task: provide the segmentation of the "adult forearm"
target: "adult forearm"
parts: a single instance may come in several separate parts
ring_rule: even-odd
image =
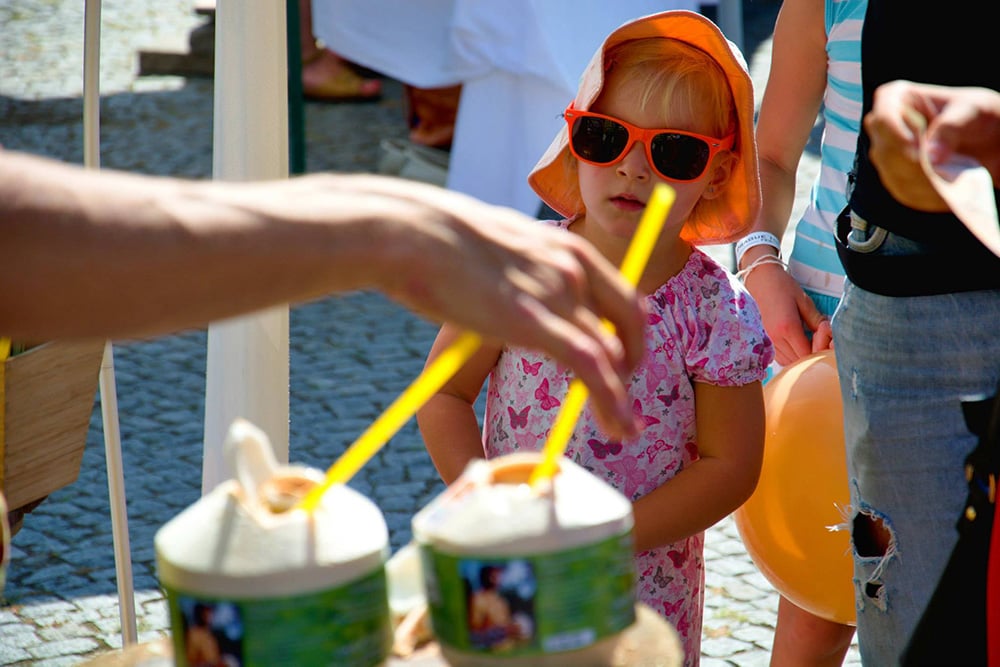
[[[763,199],[761,212],[752,229],[771,232],[781,238],[787,230],[794,202],[796,185],[796,165],[790,168],[763,158],[760,163],[760,169]]]
[[[0,223],[4,240],[0,245],[0,276],[6,288],[0,294],[0,324],[5,335],[23,337],[135,336],[171,331],[279,303],[312,297],[334,289],[347,289],[368,284],[378,257],[378,220],[359,213],[350,196],[331,186],[329,198],[345,200],[340,208],[333,201],[324,210],[323,225],[300,214],[285,216],[282,209],[295,207],[296,183],[230,184],[159,179],[103,172],[98,179],[94,173],[36,158],[7,153],[0,162]],[[356,212],[331,221],[331,212],[352,209]]]
[[[599,417],[611,432],[625,436],[635,431],[622,377],[643,356],[643,310],[635,292],[592,245],[575,235],[542,225],[518,212],[427,184],[374,175],[314,175],[252,184],[181,180],[84,169],[34,157],[0,151],[0,335],[24,339],[139,336],[165,333],[281,303],[299,301],[342,290],[373,288],[431,319],[482,333],[485,339],[542,349],[572,368],[588,384]],[[615,335],[600,326],[602,316],[614,324]]]

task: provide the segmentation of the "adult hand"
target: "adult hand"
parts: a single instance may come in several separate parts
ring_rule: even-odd
[[[643,355],[645,312],[635,290],[622,279],[616,269],[590,244],[573,234],[544,225],[511,209],[491,206],[460,194],[420,184],[362,177],[366,182],[358,188],[368,191],[390,185],[394,196],[409,199],[417,206],[411,230],[397,237],[406,243],[409,259],[385,275],[384,289],[391,296],[419,313],[478,332],[493,341],[541,349],[570,368],[588,387],[598,419],[612,434],[634,433],[633,417],[623,379]],[[603,317],[614,325],[616,334],[608,333],[600,323]]]
[[[927,178],[920,164],[919,154],[921,137],[928,143],[929,156],[933,165],[940,163],[957,153],[974,158],[989,170],[996,186],[1000,181],[1000,93],[984,88],[939,86],[899,80],[885,84],[876,89],[872,109],[864,118],[864,127],[871,140],[869,155],[887,189],[899,202],[916,209],[930,211],[946,211],[948,207]]]

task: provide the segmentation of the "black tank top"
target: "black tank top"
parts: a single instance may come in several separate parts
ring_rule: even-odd
[[[912,0],[869,0],[862,35],[861,49],[863,100],[863,113],[871,111],[874,89],[881,84],[898,79],[952,86],[981,86],[1000,91],[1000,3],[994,0],[931,4]],[[981,244],[953,214],[916,211],[899,203],[886,191],[868,157],[869,140],[863,126],[859,135],[853,189],[850,195],[850,208],[870,223],[900,235],[926,244],[938,271],[956,271],[964,278],[945,289],[935,288],[933,275],[912,277],[928,284],[926,289],[916,287],[916,293],[935,293],[1000,287],[1000,260]],[[859,286],[880,293],[878,271],[861,276],[852,275],[852,252],[841,253],[848,275]]]

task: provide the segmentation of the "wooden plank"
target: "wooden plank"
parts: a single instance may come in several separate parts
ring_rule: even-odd
[[[58,342],[47,343],[10,358],[5,362],[3,432],[4,436],[2,489],[10,509],[14,510],[44,497],[56,490],[75,482],[78,476],[97,389],[97,383],[105,342]]]

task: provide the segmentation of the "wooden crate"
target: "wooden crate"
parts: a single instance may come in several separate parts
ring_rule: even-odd
[[[6,359],[0,371],[1,410],[0,457],[0,487],[12,512],[36,503],[54,491],[75,482],[79,474],[97,390],[99,373],[104,351],[104,341],[84,342],[58,342],[46,343]]]

